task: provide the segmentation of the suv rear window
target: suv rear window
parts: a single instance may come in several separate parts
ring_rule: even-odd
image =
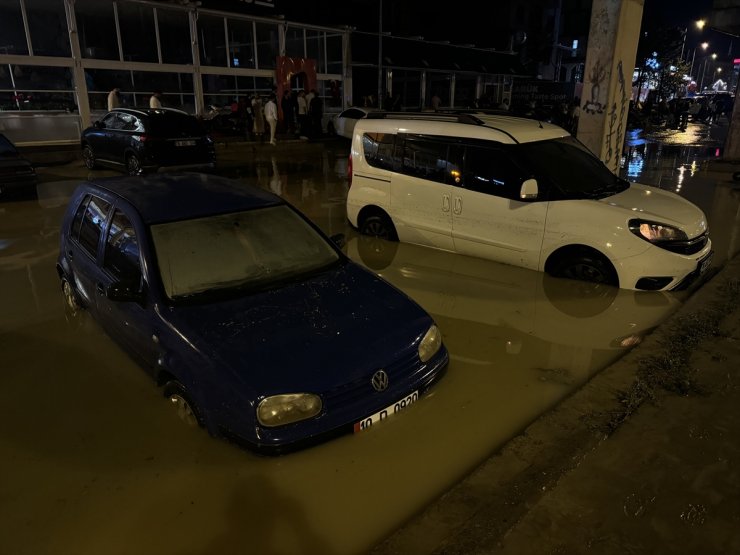
[[[196,118],[187,114],[169,113],[166,112],[150,116],[147,128],[147,132],[152,134],[164,136],[183,136],[187,135],[192,136],[205,134],[204,130]]]

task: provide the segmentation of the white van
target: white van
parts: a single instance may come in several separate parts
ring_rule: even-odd
[[[561,127],[531,119],[478,113],[421,113],[377,113],[357,122],[352,140],[348,172],[351,182],[346,205],[349,222],[365,234],[452,251],[545,272],[557,276],[609,284],[632,290],[669,290],[683,288],[709,268],[712,255],[705,214],[694,204],[671,192],[623,180],[615,175],[579,141]]]

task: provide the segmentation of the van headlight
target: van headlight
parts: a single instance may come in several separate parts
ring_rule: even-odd
[[[425,362],[432,358],[439,350],[442,344],[442,336],[440,331],[437,326],[433,324],[427,331],[419,344],[418,351],[419,356],[422,362]]]
[[[283,394],[267,397],[258,404],[257,411],[257,418],[260,424],[266,427],[273,427],[293,423],[313,417],[320,413],[322,409],[322,403],[321,399],[318,395],[307,393],[296,393],[294,394]]]
[[[670,241],[686,241],[688,238],[685,232],[675,227],[665,224],[643,220],[636,219],[629,221],[629,228],[632,233],[643,239],[652,243],[656,243]]]

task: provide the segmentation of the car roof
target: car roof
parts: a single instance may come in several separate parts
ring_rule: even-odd
[[[568,131],[556,125],[536,119],[473,111],[464,110],[462,111],[436,112],[385,112],[372,113],[358,122],[356,130],[387,131],[390,126],[408,133],[420,133],[495,140],[507,143],[524,143],[564,137],[569,135]]]
[[[256,208],[286,204],[281,197],[258,187],[215,175],[191,172],[149,174],[144,176],[126,176],[96,179],[79,185],[84,189],[91,192],[102,190],[131,204],[139,213],[143,221],[148,225],[228,213]]]
[[[187,112],[178,109],[170,108],[122,108],[115,108],[110,112],[118,112],[141,116],[157,117],[166,114],[177,114],[190,117],[195,117]]]

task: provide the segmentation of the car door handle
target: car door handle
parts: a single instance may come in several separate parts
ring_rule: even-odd
[[[97,283],[96,286],[96,290],[99,294],[104,295],[105,293],[105,289],[103,284],[101,283]]]
[[[450,196],[446,194],[445,193],[442,197],[442,211],[445,212],[449,212],[450,210]]]
[[[460,197],[455,197],[454,202],[454,208],[453,210],[455,214],[460,214],[462,210],[462,198]]]
[[[74,258],[74,254],[72,250],[68,250],[67,253],[67,255],[69,259],[73,259]]]

